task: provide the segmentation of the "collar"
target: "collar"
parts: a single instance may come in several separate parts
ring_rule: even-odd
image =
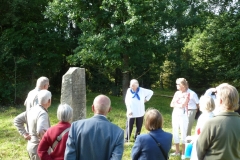
[[[99,114],[94,114],[94,116],[101,116],[107,118],[105,115]]]
[[[236,116],[240,117],[240,115],[236,112],[220,112],[214,117],[221,116]]]
[[[39,105],[40,107],[47,112],[48,112],[48,110],[44,108],[40,103]]]

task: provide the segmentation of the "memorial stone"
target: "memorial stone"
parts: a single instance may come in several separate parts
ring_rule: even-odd
[[[73,109],[73,121],[86,118],[86,89],[85,74],[85,70],[84,68],[74,67],[70,67],[69,69],[62,78],[61,98],[61,104],[66,104],[70,105]]]

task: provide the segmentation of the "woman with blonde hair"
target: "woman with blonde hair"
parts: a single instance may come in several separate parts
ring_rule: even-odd
[[[196,150],[196,142],[199,135],[201,133],[204,126],[207,122],[210,119],[214,117],[214,115],[212,111],[215,109],[215,103],[212,97],[211,96],[203,95],[202,97],[201,95],[199,102],[200,110],[202,113],[198,119],[197,124],[195,130],[195,135],[193,136],[189,136],[188,135],[187,140],[191,140],[191,142],[193,145],[192,151],[191,154],[191,160],[198,160]]]
[[[132,160],[153,160],[166,159],[171,148],[172,140],[172,134],[167,132],[162,131],[163,122],[163,118],[160,112],[156,109],[149,109],[146,111],[145,118],[145,128],[150,132],[147,134],[142,134],[138,136],[137,136],[136,140],[132,149],[132,153],[131,154]],[[161,148],[157,145],[160,144]]]
[[[214,116],[213,112],[212,112],[215,108],[215,104],[213,98],[212,98],[209,96],[201,96],[199,101],[200,109],[200,110],[202,113],[198,119],[197,124],[195,130],[195,134],[198,135],[201,133],[202,129],[207,121],[211,118],[215,117]]]

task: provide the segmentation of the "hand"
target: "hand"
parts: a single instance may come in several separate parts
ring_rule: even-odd
[[[127,112],[127,117],[131,117],[133,114],[132,112]]]
[[[45,134],[46,130],[42,130],[41,132],[40,130],[39,137],[41,140],[44,134]]]
[[[25,140],[30,140],[31,139],[31,135],[28,134],[30,133],[25,133],[23,136]]]

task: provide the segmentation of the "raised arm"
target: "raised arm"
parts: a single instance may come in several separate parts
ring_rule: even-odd
[[[149,89],[144,89],[145,97],[145,102],[149,101],[153,94],[153,91]]]
[[[24,112],[23,112],[14,118],[14,125],[17,129],[20,135],[22,135],[26,140],[30,140],[31,138],[31,137],[28,132],[25,128],[25,125],[24,124],[28,125],[27,124],[27,115],[26,111]]]

